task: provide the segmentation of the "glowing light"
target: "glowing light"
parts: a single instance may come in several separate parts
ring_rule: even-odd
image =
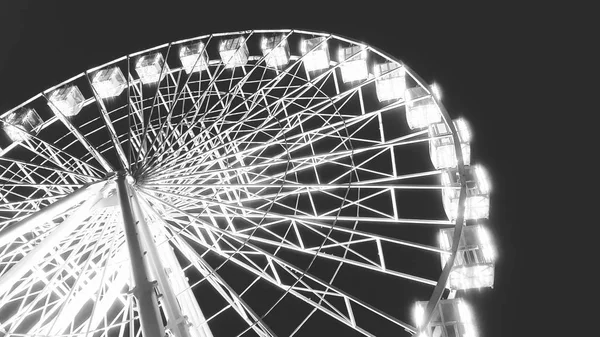
[[[352,46],[348,48],[340,48],[338,52],[338,61],[341,63],[340,66],[343,82],[345,83],[363,80],[368,77],[367,58],[367,52],[363,47],[357,46]]]
[[[427,301],[420,301],[415,303],[413,314],[415,322],[421,333],[419,336],[458,337],[476,337],[476,331],[473,316],[469,307],[463,300],[459,298],[454,299],[440,300],[434,309],[431,317],[426,326],[423,326],[424,320],[424,309],[427,304]]]
[[[138,60],[136,64],[135,69],[140,79],[143,84],[150,84],[162,81],[166,75],[168,71],[168,66],[164,62],[163,57],[161,53],[152,54],[143,56]],[[162,69],[164,64],[164,70]]]
[[[475,174],[479,189],[481,193],[489,193],[491,188],[489,180],[487,174],[486,170],[481,166],[476,164],[475,169]]]
[[[415,305],[413,312],[414,321],[416,326],[419,327],[423,324],[425,312],[424,308],[421,302],[416,302]]]
[[[450,242],[447,235],[443,234],[446,232],[442,231],[441,231],[438,236],[439,243],[441,248],[444,250],[450,250],[451,247]],[[441,255],[444,256],[446,256],[446,254]]]
[[[390,100],[404,99],[405,89],[406,91],[405,69],[398,63],[387,62],[382,64],[376,64],[373,69],[376,80],[376,92],[379,102]],[[382,75],[384,73],[388,74]]]
[[[493,245],[488,231],[484,227],[480,226],[478,228],[478,234],[482,252],[485,260],[490,262],[495,261],[496,257],[496,253]]]
[[[120,95],[127,86],[127,82],[119,67],[111,67],[113,68],[104,69],[97,72],[94,76],[92,80],[92,85],[100,98],[107,98],[116,96]]]
[[[261,47],[267,66],[274,68],[285,66],[289,61],[290,56],[290,52],[288,44],[283,35],[275,35],[277,36],[263,37],[261,44]]]
[[[424,128],[433,123],[437,123],[442,121],[441,114],[439,108],[433,99],[423,87],[415,87],[414,88],[410,88],[405,91],[405,99],[407,100],[406,107],[406,116],[408,125],[412,129],[417,129]]]
[[[445,231],[444,232],[443,230],[439,232],[438,237],[440,248],[446,251],[450,251],[451,250],[451,246],[450,239],[447,235]],[[447,262],[450,257],[450,254],[442,253],[440,255],[442,268],[444,268]]]
[[[476,337],[477,335],[474,326],[471,324],[466,324],[462,327],[464,328],[464,332],[463,337]]]
[[[199,72],[208,69],[208,58],[204,43],[202,42],[198,42],[188,45],[182,46],[179,53],[179,57],[183,67],[186,73]]]
[[[471,129],[469,125],[466,120],[462,118],[458,118],[458,119],[453,120],[455,126],[457,130],[459,137],[462,142],[470,142],[472,137],[471,130]]]
[[[67,117],[71,117],[77,115],[82,108],[85,100],[78,87],[73,85],[60,88],[53,91],[49,96],[48,101],[48,105],[54,113],[58,115],[59,113]]]
[[[5,117],[3,121],[3,130],[11,140],[15,142],[20,141],[24,141],[31,138],[32,134],[36,134],[43,121],[34,109],[30,108],[21,108]]]
[[[441,90],[437,83],[433,83],[432,85],[431,83],[430,89],[432,93],[437,100],[441,100],[442,96]]]
[[[249,51],[246,44],[244,36],[240,36],[235,38],[229,39],[222,41],[220,45],[219,52],[221,59],[226,68],[232,68],[236,67],[243,66],[247,63],[249,55]]]
[[[130,175],[126,175],[125,179],[128,184],[133,185],[135,182],[135,178]]]
[[[21,141],[25,141],[31,137],[21,126],[15,125],[4,125],[3,128],[4,131],[11,140],[15,142]]]
[[[459,302],[458,300],[458,309],[461,321],[465,323],[469,323],[473,322],[473,319],[472,314],[470,308],[464,301],[460,300]]]
[[[327,42],[325,37],[318,37],[312,39],[302,40],[301,45],[301,51],[304,57],[303,60],[305,69],[308,71],[315,71],[325,69],[329,67],[330,59],[328,47]]]

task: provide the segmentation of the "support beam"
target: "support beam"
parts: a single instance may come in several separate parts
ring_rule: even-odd
[[[13,241],[18,237],[30,231],[35,227],[52,219],[65,212],[70,208],[98,193],[104,185],[104,182],[99,182],[91,185],[82,187],[71,194],[61,199],[15,224],[12,225],[0,232],[0,247],[1,247]]]
[[[98,293],[95,300],[96,304],[89,320],[88,332],[89,334],[89,329],[94,330],[98,328],[100,324],[105,318],[111,306],[112,306],[119,296],[121,291],[128,281],[131,273],[129,265],[125,264],[117,273],[111,284],[107,291],[103,294],[101,299],[99,299],[100,292]],[[120,251],[117,256],[122,256]],[[127,255],[126,250],[122,254]]]
[[[118,192],[123,220],[124,230],[129,253],[134,282],[133,294],[136,299],[140,317],[142,331],[143,337],[163,337],[165,334],[158,306],[157,298],[154,288],[154,283],[149,280],[149,269],[144,258],[145,253],[140,242],[139,222],[135,220],[131,202],[132,194],[125,180],[125,173],[119,172],[116,179]]]
[[[148,259],[148,266],[152,274],[158,283],[158,288],[161,294],[161,301],[165,315],[167,319],[167,327],[176,337],[207,337],[205,336],[193,336],[190,334],[189,325],[186,318],[182,313],[175,292],[167,275],[164,267],[161,261],[161,254],[165,254],[165,248],[169,249],[168,245],[163,244],[160,251],[156,244],[148,226],[146,222],[139,203],[137,195],[134,192],[131,200],[135,217],[138,222],[138,227],[140,234],[140,238],[147,253]]]
[[[114,170],[110,164],[100,153],[96,148],[89,143],[89,142],[71,122],[71,121],[59,112],[54,114],[65,126],[78,140],[84,147],[92,156],[104,169],[108,173],[114,172]],[[47,101],[54,105],[50,100],[46,97]],[[57,112],[60,110],[55,107]]]
[[[190,334],[194,337],[213,337],[211,330],[206,322],[206,318],[201,310],[185,275],[183,270],[176,257],[173,249],[170,244],[164,244],[157,247],[159,252],[160,258],[167,273],[167,277],[174,292],[178,295],[178,301],[181,306],[182,313],[189,317],[190,328]],[[158,242],[163,242],[167,240],[164,226],[160,224],[160,228],[152,227],[155,236]]]
[[[105,123],[106,128],[113,143],[115,149],[121,162],[123,169],[128,170],[128,160],[122,147],[115,129],[113,124],[115,123],[110,119],[107,109],[102,99],[96,90],[90,79],[89,72],[85,76],[92,90],[101,115]]]
[[[75,320],[75,314],[80,312],[88,300],[95,299],[95,294],[101,292],[103,282],[105,282],[105,275],[102,273],[97,273],[93,278],[88,280],[69,302],[66,303],[65,307],[61,310],[61,314],[57,318],[50,328],[48,335],[53,336],[60,335],[68,327],[71,322]],[[117,272],[126,276],[129,275],[122,270],[119,271],[114,267],[106,273],[111,276]],[[124,286],[118,287],[119,282],[113,281],[110,286],[119,290]],[[124,245],[117,255],[118,256],[123,256],[125,252]],[[34,329],[31,329],[29,333],[33,334]],[[125,276],[123,283],[123,285],[126,279]],[[96,315],[99,313],[97,310]]]
[[[78,226],[89,217],[94,206],[102,198],[102,194],[99,189],[96,193],[91,195],[85,194],[88,199],[72,214],[52,231],[44,240],[37,245],[29,252],[16,264],[9,269],[0,279],[0,296],[7,292],[24,275],[43,259],[50,250],[57,245]],[[45,213],[41,211],[29,218],[35,217],[35,220],[46,221],[52,218],[42,218],[36,215]],[[72,204],[68,203],[62,205],[63,211],[69,208]],[[32,227],[36,225],[36,221],[26,224]],[[20,226],[20,231],[26,226]],[[70,199],[71,202],[79,199]]]
[[[251,326],[258,336],[267,336],[276,337],[276,335],[261,319],[229,285],[204,261],[201,256],[184,241],[177,233],[169,234],[165,228],[171,226],[164,219],[158,218],[162,225],[160,229],[165,236],[172,236],[173,244],[203,276],[240,316],[245,321]],[[206,337],[212,337],[212,335],[190,287],[186,287],[185,291],[181,293],[180,298],[185,313],[191,316],[191,322],[205,333]],[[158,214],[148,203],[145,199],[141,199],[145,208],[148,213],[158,216]],[[183,270],[179,270],[181,283],[183,285],[187,284]],[[177,281],[177,277],[172,279]],[[173,284],[178,283],[173,280]],[[188,306],[193,303],[193,307]]]

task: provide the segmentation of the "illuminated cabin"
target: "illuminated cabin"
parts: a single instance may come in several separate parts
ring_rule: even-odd
[[[279,68],[284,66],[288,64],[290,59],[290,51],[289,46],[286,39],[284,35],[274,35],[276,36],[263,37],[261,42],[261,46],[262,52],[265,57],[265,61],[268,67],[275,68]]]
[[[470,307],[465,301],[459,298],[454,299],[440,300],[434,309],[428,324],[423,328],[425,310],[427,305],[427,301],[420,301],[415,303],[414,314],[414,318],[417,328],[423,331],[425,335],[419,335],[419,337],[476,337],[477,333]]]
[[[343,82],[346,83],[368,79],[367,52],[365,48],[360,46],[352,46],[347,48],[340,48],[338,51],[338,60],[340,63],[340,68]]]
[[[124,91],[127,86],[127,81],[124,76],[119,67],[110,67],[112,68],[103,69],[97,72],[94,76],[91,82],[95,90],[99,97],[103,98],[107,98],[114,97],[120,95]]]
[[[41,118],[33,108],[22,108],[7,115],[3,120],[3,130],[13,142],[24,141],[31,138],[31,136],[37,134],[42,123],[43,122]]]
[[[232,68],[236,67],[243,66],[247,63],[249,55],[249,51],[246,44],[245,39],[242,35],[238,37],[229,39],[221,41],[219,47],[219,51],[221,59],[226,68]]]
[[[143,56],[138,60],[136,64],[135,69],[140,79],[143,84],[151,84],[162,81],[166,75],[168,71],[168,66],[165,64],[164,59],[161,53],[156,53]]]
[[[208,69],[208,55],[203,42],[200,41],[192,44],[181,46],[179,53],[179,57],[185,72],[189,74],[193,72],[199,72]]]
[[[472,226],[467,226],[463,228],[455,261],[449,276],[447,287],[453,290],[461,290],[486,287],[493,287],[494,281],[494,268],[495,252],[490,237],[489,233],[482,225],[476,225]],[[439,235],[439,240],[440,248],[449,251],[452,247],[454,228],[440,230]],[[449,254],[441,254],[441,259],[442,269],[445,266],[450,256]]]
[[[301,52],[304,57],[303,60],[305,69],[308,71],[315,71],[329,68],[330,60],[328,45],[325,37],[317,37],[312,39],[302,40],[301,45]]]
[[[440,169],[457,167],[458,163],[452,134],[445,122],[430,124],[428,129],[430,150],[430,156],[432,163],[436,169]],[[452,120],[458,134],[464,165],[470,165],[470,142],[471,134],[467,123],[462,119]]]
[[[48,98],[48,105],[55,114],[59,115],[59,113],[67,117],[72,117],[77,115],[81,110],[84,104],[85,99],[77,86],[72,85],[57,89],[51,92]]]
[[[375,64],[373,69],[374,75],[376,78],[375,85],[376,83],[376,92],[378,99],[380,102],[392,100],[404,99],[405,89],[406,91],[405,70],[399,63],[387,62],[380,64]]]
[[[486,172],[482,167],[478,166],[465,166],[466,193],[464,220],[486,218],[489,216],[489,199],[490,187]],[[442,191],[442,200],[445,211],[449,219],[453,221],[457,218],[460,190],[456,187],[460,187],[459,173],[457,168],[445,169],[442,173],[442,185],[445,187],[454,187],[456,188],[445,188]]]
[[[412,129],[420,129],[428,127],[431,124],[441,122],[442,118],[439,108],[430,94],[422,87],[418,86],[419,87],[410,88],[405,91],[406,107],[406,116],[408,125]]]

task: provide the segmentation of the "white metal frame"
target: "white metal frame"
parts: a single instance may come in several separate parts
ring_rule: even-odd
[[[378,277],[391,277],[404,287],[429,288],[426,321],[440,299],[455,296],[446,290],[446,281],[454,261],[464,221],[465,184],[460,185],[459,215],[455,222],[433,213],[430,218],[406,216],[402,198],[416,191],[430,194],[431,207],[441,206],[439,172],[409,156],[418,148],[427,159],[428,131],[409,130],[404,119],[404,100],[373,101],[376,79],[372,73],[366,80],[346,83],[339,80],[341,62],[331,61],[329,69],[310,74],[304,70],[299,46],[291,45],[290,62],[281,69],[266,66],[266,54],[250,55],[247,65],[228,69],[217,55],[209,54],[208,69],[187,74],[180,64],[167,64],[180,45],[202,40],[206,47],[232,36],[244,36],[247,44],[259,44],[263,34],[281,33],[289,42],[323,35],[331,53],[339,47],[360,46],[373,62],[394,62],[404,66],[407,80],[431,93],[428,85],[413,70],[389,56],[362,43],[331,34],[290,30],[258,30],[207,35],[166,44],[132,54],[92,69],[50,89],[17,107],[47,102],[45,94],[64,84],[89,85],[94,96],[88,97],[81,112],[90,115],[85,123],[58,114],[45,119],[39,134],[25,141],[12,143],[0,150],[0,309],[11,313],[0,324],[0,331],[8,336],[28,334],[83,334],[164,336],[161,311],[167,320],[166,329],[177,336],[213,337],[212,328],[222,315],[232,315],[245,325],[236,334],[251,331],[258,336],[274,336],[278,333],[265,323],[265,317],[281,309],[285,295],[299,300],[310,312],[297,320],[289,335],[301,334],[313,315],[328,317],[367,337],[375,334],[363,326],[362,311],[392,325],[400,332],[419,333],[410,322],[410,311],[401,316],[382,310],[348,290],[337,276],[343,268],[372,273],[375,284]],[[412,259],[431,254],[450,254],[446,266],[434,279],[395,267],[393,250],[408,249]],[[91,72],[110,66],[118,66],[127,78],[127,91],[115,98],[101,99],[90,84]],[[149,51],[163,53],[165,78],[152,85],[143,85],[133,70],[134,61]],[[452,251],[441,250],[431,241],[414,239],[410,232],[455,227]],[[278,294],[266,312],[256,312],[251,294],[261,283]],[[464,163],[456,129],[443,105],[432,95],[453,137],[460,175],[464,175]],[[207,286],[224,300],[219,309],[194,294]],[[224,276],[231,265],[253,281],[242,286]],[[319,263],[333,263],[336,267],[325,272],[310,267]],[[396,236],[384,234],[391,225]],[[303,256],[297,261],[287,257]],[[398,303],[399,309],[410,304]]]

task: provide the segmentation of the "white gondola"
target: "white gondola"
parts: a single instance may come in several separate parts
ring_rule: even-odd
[[[466,193],[464,219],[468,220],[486,218],[489,216],[489,202],[490,186],[487,174],[483,167],[478,166],[465,166]],[[455,187],[460,187],[459,173],[457,168],[446,169],[442,173],[442,185],[445,187],[442,192],[443,206],[448,217],[452,222],[457,218],[460,190]]]
[[[428,130],[430,141],[429,140],[430,150],[430,156],[432,163],[436,169],[452,168],[457,167],[458,163],[454,143],[454,138],[445,122],[430,124]],[[470,165],[470,131],[468,126],[464,119],[455,119],[453,123],[457,131],[461,149],[464,165]]]
[[[3,130],[13,142],[24,141],[29,139],[39,131],[39,128],[43,122],[41,118],[35,110],[31,108],[22,108],[7,115],[3,120]]]
[[[310,72],[329,68],[330,59],[328,45],[327,41],[325,37],[318,37],[316,38],[302,40],[301,45],[301,52],[304,57],[303,61],[305,69]]]
[[[364,80],[368,78],[367,56],[367,52],[365,48],[360,46],[353,46],[346,48],[340,48],[338,54],[338,60],[340,63],[340,68],[343,82],[347,83]]]
[[[482,225],[464,226],[458,247],[458,251],[448,281],[447,287],[454,290],[461,290],[486,287],[493,287],[494,283],[494,279],[495,251],[488,232]],[[450,251],[454,233],[454,228],[440,230],[439,237],[440,248],[447,251]],[[440,258],[443,269],[451,255],[442,253]]]
[[[183,67],[187,74],[194,72],[199,72],[208,69],[208,56],[205,48],[205,44],[202,41],[182,46],[179,53],[179,57]]]
[[[380,64],[376,64],[374,67],[374,75],[376,79],[376,91],[378,99],[381,102],[392,100],[404,99],[406,87],[405,70],[399,63],[387,62]]]
[[[267,65],[272,68],[279,68],[284,66],[288,64],[290,60],[290,50],[287,41],[283,35],[275,35],[273,36],[263,37],[261,43],[261,49]]]
[[[164,59],[161,53],[155,53],[148,55],[142,56],[136,63],[135,69],[140,79],[143,84],[151,84],[162,81],[168,72],[168,66],[165,64]]]
[[[417,326],[424,334],[418,337],[476,337],[477,333],[470,307],[465,301],[459,298],[453,299],[441,300],[434,309],[432,313],[431,318],[427,324],[423,326],[424,315],[427,302],[421,301],[416,303],[414,309],[414,319]]]
[[[249,52],[245,40],[243,36],[238,37],[221,41],[219,48],[219,51],[221,59],[226,68],[231,68],[243,66],[248,62]]]
[[[99,71],[93,76],[92,80],[92,84],[95,90],[99,97],[103,98],[107,98],[119,96],[127,87],[127,81],[119,67],[110,67],[112,68],[103,69]]]
[[[424,88],[421,86],[407,89],[405,93],[406,105],[406,117],[408,125],[412,129],[420,129],[428,127],[430,124],[437,123],[442,121],[442,116],[439,108],[432,97]]]

